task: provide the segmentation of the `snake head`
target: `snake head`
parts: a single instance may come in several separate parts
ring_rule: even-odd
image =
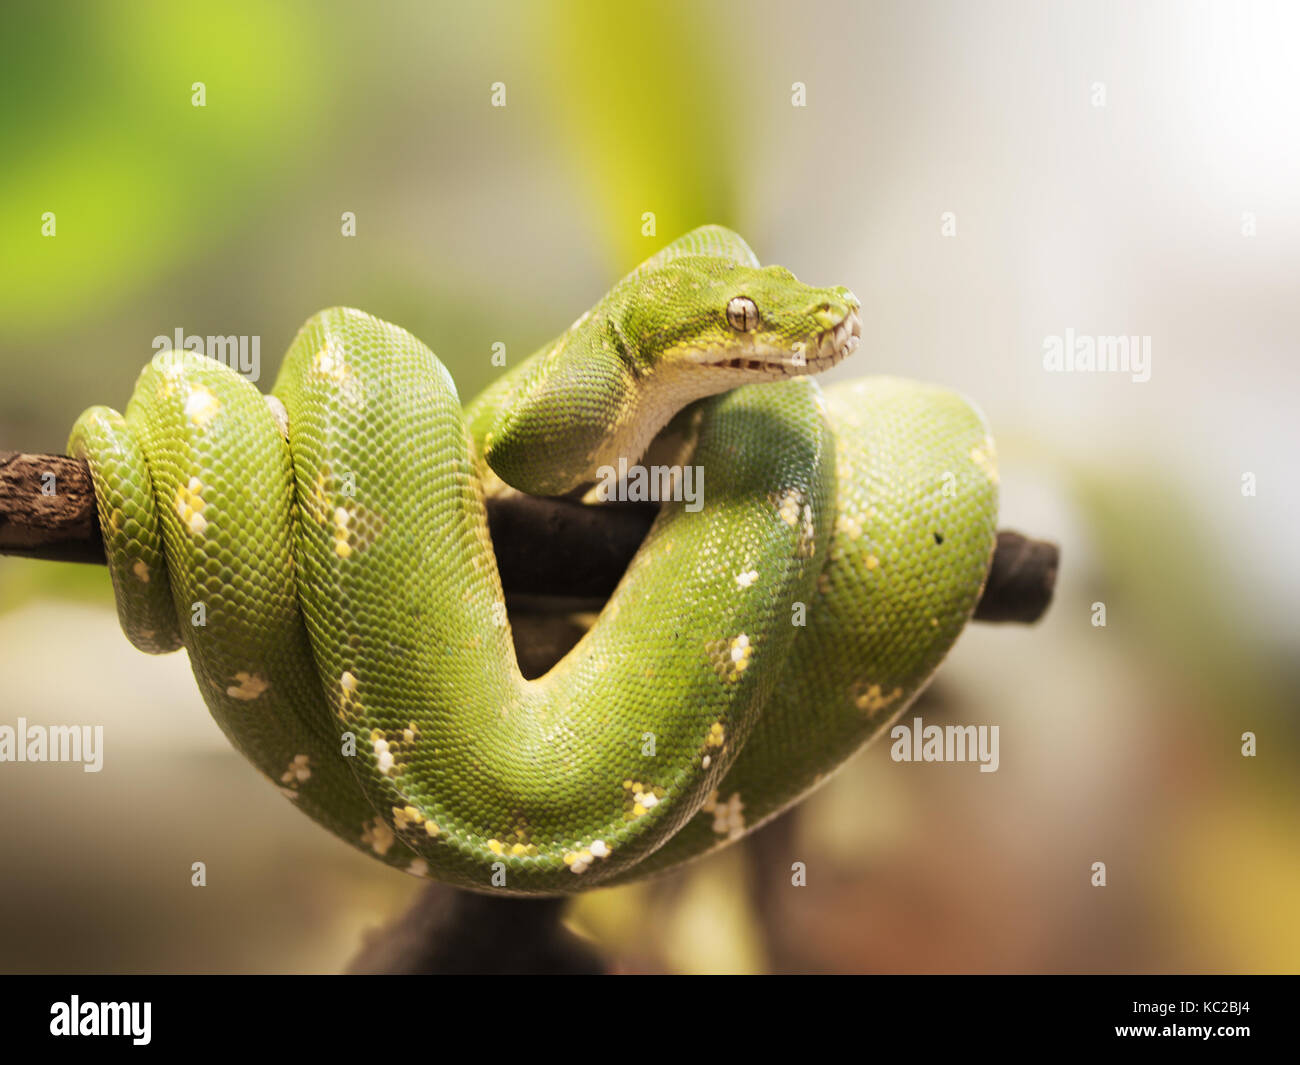
[[[829,368],[854,351],[861,339],[860,301],[845,287],[820,288],[802,283],[784,266],[752,267],[711,258],[679,259],[663,269],[640,275],[618,320],[624,335],[637,338],[625,355],[636,370],[649,375],[695,379],[695,387],[684,381],[682,387],[703,397],[747,383],[817,373]]]
[[[664,260],[656,257],[626,277],[594,308],[575,322],[565,334],[477,399],[470,426],[481,456],[504,482],[522,491],[553,496],[595,481],[601,468],[638,460],[657,433],[688,403],[751,383],[774,382],[827,370],[857,348],[861,333],[859,300],[845,287],[819,288],[802,283],[785,267],[760,267],[718,255],[681,255]]]

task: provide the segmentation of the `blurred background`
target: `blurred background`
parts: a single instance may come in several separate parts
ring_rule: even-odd
[[[974,397],[995,427],[1002,464],[1002,525],[1061,543],[1062,569],[1054,608],[1035,628],[971,625],[915,712],[929,721],[1000,725],[1002,768],[890,762],[887,742],[864,751],[808,802],[741,845],[661,880],[581,896],[567,919],[621,971],[1300,971],[1300,725],[1297,718],[1296,337],[1300,332],[1300,7],[1279,3],[696,3],[49,5],[8,7],[0,47],[0,448],[61,452],[72,420],[92,402],[122,407],[159,334],[260,336],[263,390],[300,323],[319,307],[348,303],[410,328],[444,359],[468,399],[492,378],[491,345],[503,341],[512,364],[562,329],[628,268],[689,228],[712,221],[738,228],[761,256],[816,284],[849,284],[864,301],[864,344],[835,377],[888,372],[946,383]],[[103,723],[106,767],[0,764],[0,971],[337,971],[421,886],[349,849],[303,818],[228,747],[202,704],[183,655],[146,658],[119,633],[103,568],[0,558],[0,722]],[[1150,337],[1151,377],[1044,372],[1044,339],[1067,332]],[[807,862],[808,887],[789,887],[790,861]],[[208,887],[189,886],[194,860],[207,862]],[[1107,863],[1107,887],[1090,885],[1095,861]],[[1257,734],[1257,756],[1242,757],[1244,731]]]

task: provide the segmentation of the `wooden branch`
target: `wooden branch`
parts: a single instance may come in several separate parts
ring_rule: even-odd
[[[612,592],[651,525],[658,508],[653,504],[613,504],[596,508],[561,499],[515,496],[488,500],[488,519],[509,604],[531,610],[596,609]],[[104,556],[88,468],[83,461],[62,456],[0,451],[0,554],[53,560],[104,563]],[[1057,545],[1001,530],[992,567],[974,617],[979,621],[1033,623],[1045,613],[1053,594],[1059,554]]]
[[[20,555],[58,561],[104,562],[102,542],[95,509],[94,489],[86,462],[59,456],[0,451],[0,554]]]

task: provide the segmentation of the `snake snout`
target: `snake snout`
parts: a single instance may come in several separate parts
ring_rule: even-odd
[[[828,320],[825,329],[817,335],[807,360],[809,370],[815,372],[830,368],[852,353],[859,345],[861,338],[860,304],[850,291],[845,290],[847,297],[838,308],[831,306],[824,311],[818,310],[817,317],[822,320]]]

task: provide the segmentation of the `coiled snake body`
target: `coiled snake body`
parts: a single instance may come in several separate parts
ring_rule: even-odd
[[[355,310],[333,308],[310,319],[293,342],[270,398],[225,366],[187,351],[156,358],[142,373],[124,416],[101,406],[85,411],[72,431],[70,451],[89,460],[121,624],[134,645],[155,654],[186,646],[205,702],[231,742],[299,807],[334,833],[395,867],[477,889],[554,895],[657,872],[736,838],[804,795],[906,707],[928,680],[974,610],[995,546],[997,495],[993,445],[978,411],[946,389],[881,377],[821,389],[809,375],[836,362],[857,344],[858,302],[845,288],[811,288],[780,267],[762,268],[738,235],[707,226],[683,237],[640,266],[557,340],[504,376],[464,412],[440,361],[410,333]],[[593,483],[602,467],[637,462],[656,435],[685,441],[685,460],[703,471],[703,507],[668,501],[608,605],[575,648],[541,679],[520,676],[485,518],[485,490],[563,494]]]

